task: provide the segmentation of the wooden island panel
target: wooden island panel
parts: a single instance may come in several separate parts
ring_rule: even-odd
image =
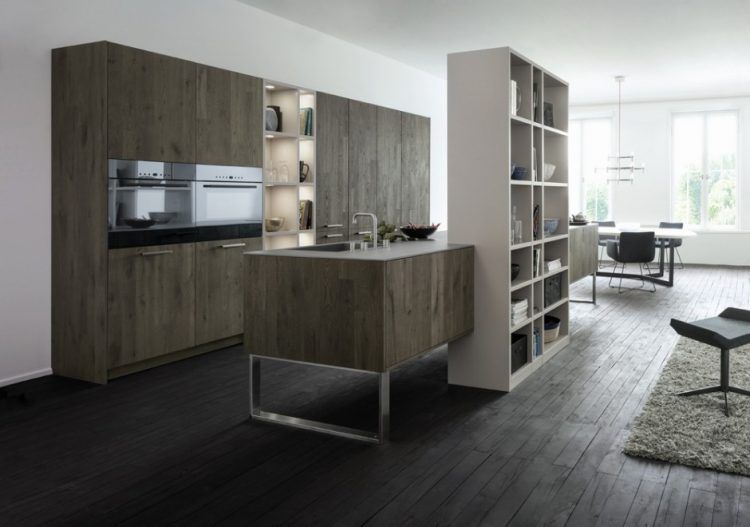
[[[383,371],[382,338],[383,316],[383,262],[278,256],[251,255],[245,258],[245,282],[253,286],[246,289],[245,319],[245,347],[249,354],[370,371]]]
[[[367,260],[248,254],[245,259],[245,281],[255,286],[246,289],[245,318],[245,346],[247,353],[255,355],[380,373],[404,361],[429,351],[439,345],[471,332],[474,319],[473,299],[474,253],[472,246],[393,260]]]

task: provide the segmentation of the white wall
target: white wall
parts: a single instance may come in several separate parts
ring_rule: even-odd
[[[635,152],[637,162],[646,163],[645,175],[637,175],[634,183],[614,183],[612,189],[613,201],[612,206],[614,219],[619,222],[636,222],[645,225],[654,225],[670,219],[671,157],[671,128],[672,114],[676,112],[731,109],[739,110],[740,122],[739,162],[740,176],[739,192],[740,222],[739,231],[730,233],[700,232],[697,238],[686,240],[680,250],[684,262],[694,263],[750,266],[750,97],[736,97],[699,100],[667,101],[623,104],[622,125],[622,152]],[[571,118],[600,117],[609,116],[613,118],[613,145],[616,145],[617,105],[597,105],[593,106],[576,106],[571,108]],[[571,204],[571,210],[580,210],[579,204]]]
[[[431,198],[432,221],[446,222],[446,81],[390,59],[231,0],[0,0],[0,226],[0,386],[50,372],[50,265],[50,159],[50,49],[104,39],[262,77],[273,79],[432,117]]]

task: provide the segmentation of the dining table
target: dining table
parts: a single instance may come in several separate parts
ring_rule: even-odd
[[[654,232],[659,252],[659,267],[657,272],[642,275],[629,273],[616,273],[607,271],[597,270],[596,276],[642,279],[668,287],[674,287],[674,257],[675,247],[672,241],[695,237],[696,233],[687,229],[648,227],[611,227],[599,226],[598,232],[601,237],[618,237],[623,232]],[[668,249],[669,253],[668,276],[665,280],[665,254]]]

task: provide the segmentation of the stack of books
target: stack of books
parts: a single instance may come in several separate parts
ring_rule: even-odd
[[[545,272],[549,272],[553,271],[562,267],[561,259],[560,258],[556,258],[554,259],[548,259],[550,260],[545,259],[544,266]]]
[[[528,317],[528,299],[511,299],[511,326],[515,326],[525,321]]]
[[[306,136],[313,136],[313,108],[305,107],[300,109],[300,129],[299,134]]]
[[[299,205],[299,230],[307,230],[312,228],[312,205],[313,205],[311,200],[300,200]]]

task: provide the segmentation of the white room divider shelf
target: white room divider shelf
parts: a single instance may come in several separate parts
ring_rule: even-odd
[[[475,293],[475,328],[473,334],[449,345],[449,383],[506,391],[512,389],[569,342],[568,271],[568,85],[558,77],[511,49],[506,47],[452,54],[448,58],[448,194],[449,240],[457,242],[473,242],[476,246]],[[561,320],[557,339],[542,345],[540,355],[531,348],[535,328],[543,337],[544,319],[548,314]],[[514,333],[527,336],[523,366],[512,368],[511,338]],[[511,302],[515,299],[526,300],[528,305],[525,319],[515,324],[511,323]],[[559,298],[545,299],[545,281],[558,277],[561,281]],[[513,207],[523,226],[520,241],[513,243],[511,237]],[[547,236],[543,234],[543,218],[557,218],[560,224],[555,232]],[[544,272],[543,260],[558,258],[562,267]],[[517,85],[520,102],[517,109],[511,108],[511,84]],[[512,179],[512,165],[526,167],[527,173],[522,179]],[[520,265],[519,277],[511,281],[511,262]],[[552,177],[544,178],[545,164],[556,165]],[[535,273],[534,252],[542,261],[541,272]],[[534,208],[539,210],[537,232],[533,228]]]

